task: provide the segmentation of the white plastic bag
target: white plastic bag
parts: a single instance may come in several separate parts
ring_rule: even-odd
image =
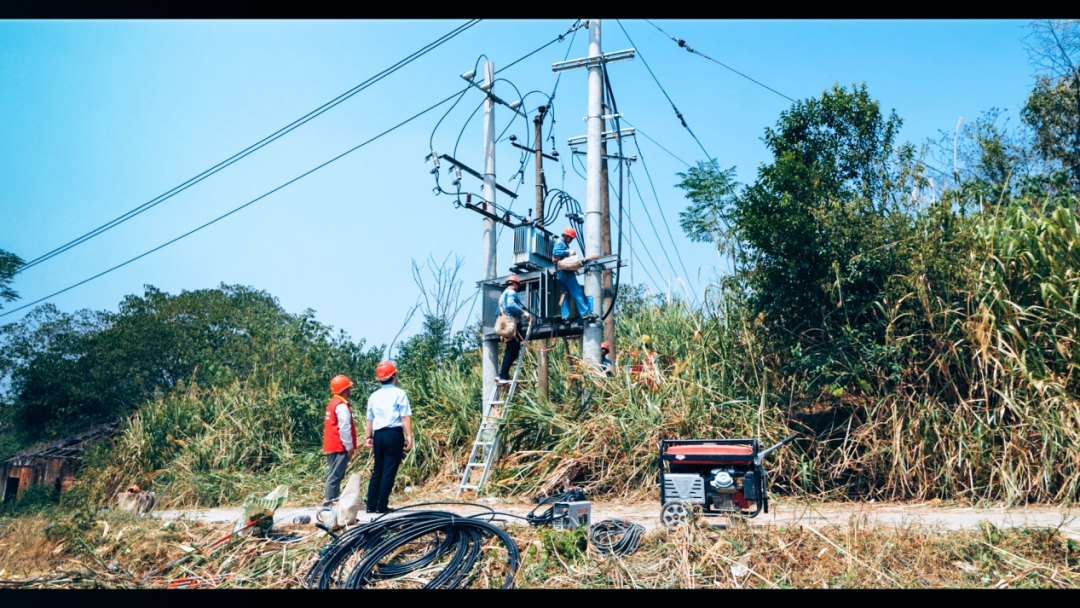
[[[353,474],[350,477],[340,497],[338,498],[336,508],[336,524],[343,526],[352,525],[356,520],[360,505],[360,494],[361,478],[360,474]]]

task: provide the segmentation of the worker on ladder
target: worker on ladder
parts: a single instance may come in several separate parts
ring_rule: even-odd
[[[505,346],[504,354],[498,380],[504,384],[510,382],[510,370],[519,356],[522,339],[521,330],[521,321],[523,317],[532,318],[524,307],[517,292],[521,285],[520,278],[512,274],[506,281],[506,287],[500,298],[499,308],[501,314],[507,315],[515,319],[516,332],[512,337],[504,338]]]
[[[365,427],[366,433],[366,446],[374,451],[373,468],[368,490],[366,505],[366,513],[389,513],[388,501],[405,450],[411,450],[413,443],[410,403],[406,393],[397,386],[397,369],[391,361],[383,361],[376,366],[376,379],[382,384],[368,399]]]
[[[569,299],[573,298],[579,315],[587,321],[594,321],[598,317],[593,313],[591,305],[587,301],[577,280],[576,270],[559,269],[557,273],[557,280],[562,291],[561,306],[562,319],[569,322]],[[577,255],[568,247],[577,236],[576,230],[570,226],[563,230],[561,240],[557,241],[553,248],[552,258],[557,263],[566,258]]]

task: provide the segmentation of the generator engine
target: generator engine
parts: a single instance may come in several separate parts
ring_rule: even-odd
[[[698,504],[704,516],[735,515],[754,517],[763,511],[768,513],[767,479],[762,463],[763,457],[796,438],[794,434],[767,450],[759,451],[758,439],[712,440],[665,440],[660,442],[660,472],[662,519],[666,525],[683,522],[689,513],[688,507]]]

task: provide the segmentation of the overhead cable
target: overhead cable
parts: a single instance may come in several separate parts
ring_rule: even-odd
[[[684,48],[690,53],[698,55],[723,67],[780,96],[794,103],[796,100],[782,93],[729,66],[695,49],[686,43],[684,39],[679,39],[669,34],[661,28],[647,19],[644,20],[680,46]]]
[[[360,144],[324,162],[265,193],[233,209],[222,215],[160,245],[113,267],[56,292],[22,306],[0,314],[0,318],[44,301],[105,275],[172,244],[205,228],[249,206],[358,150],[449,101],[461,92],[456,92],[450,96],[390,128]]]
[[[480,19],[473,19],[430,43],[403,59],[271,134],[177,186],[83,235],[42,255],[27,262],[18,268],[18,273],[31,268],[121,224],[178,194],[280,138],[390,75],[478,23]]]
[[[635,129],[635,133],[643,135],[661,149],[674,158],[688,167],[693,167],[692,165],[676,155],[658,142],[641,129],[624,118],[623,120],[629,125]]]
[[[652,178],[639,146],[635,137],[635,148],[641,161],[654,196],[654,199],[659,210],[663,223],[668,234],[684,274],[693,286],[692,280],[683,262],[679,248],[675,242],[668,222],[664,213]],[[696,301],[696,287],[693,287],[694,291],[694,298]]]
[[[105,275],[165,247],[225,218],[324,167],[367,145],[444,104],[462,93],[467,88],[462,91],[458,91],[422,111],[351,149],[323,163],[268,192],[196,228],[142,254],[68,287],[27,304],[0,314],[3,317],[37,304]],[[495,71],[498,73],[517,63],[520,59],[511,63],[501,70]],[[524,57],[533,54],[538,51],[534,51]],[[549,43],[540,49],[551,44]]]
[[[642,62],[659,88],[671,105],[677,117],[705,155],[707,160],[716,165],[715,161],[711,155],[707,152],[702,144],[687,123],[683,115],[678,109],[645,60],[643,55],[640,50],[632,40],[619,20],[615,20],[630,43],[636,50],[637,56],[641,58]]]

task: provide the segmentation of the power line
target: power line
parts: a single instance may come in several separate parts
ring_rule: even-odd
[[[615,20],[630,43],[636,50],[637,56],[641,58],[642,62],[659,88],[671,105],[677,117],[681,123],[701,149],[706,156],[706,159],[716,165],[711,155],[707,152],[702,144],[687,123],[683,115],[678,109],[649,66],[640,50],[632,40],[619,20]]]
[[[678,39],[668,33],[658,26],[647,19],[644,20],[675,42],[681,47],[685,48],[690,53],[698,55],[723,67],[780,96],[794,103],[797,101],[782,93],[729,66],[701,52],[696,50],[681,39]]]
[[[679,157],[658,142],[638,127],[634,125],[627,119],[623,118],[622,120],[635,129],[636,133],[639,133],[643,135],[664,151],[674,158],[688,167],[693,167],[692,165]]]
[[[631,180],[635,190],[638,194],[640,203],[653,230],[655,236],[669,267],[674,269],[674,266],[659,234],[648,210],[644,203],[644,199],[641,195],[635,180]],[[638,237],[642,247],[646,247],[642,238],[641,240],[640,234],[636,231],[636,227],[631,223],[631,225]],[[654,263],[657,268],[658,272],[661,272],[659,266]],[[650,259],[653,257],[649,254]]]
[[[325,162],[254,199],[200,226],[159,246],[82,281],[27,304],[0,314],[3,317],[37,304],[75,288],[129,264],[207,227],[227,217],[322,168],[367,145],[427,113],[444,104],[468,89],[460,90],[424,110],[349,150]],[[520,61],[520,59],[508,65],[497,73],[506,69]],[[544,45],[541,49],[551,44],[550,42]],[[537,52],[534,51],[525,57]]]
[[[84,280],[27,304],[0,314],[0,318],[44,301],[103,276],[191,235],[251,205],[317,171],[386,135],[451,100],[461,92],[456,92],[450,96],[360,144],[303,173],[298,176],[259,196],[206,223],[139,255]]]
[[[647,255],[657,270],[662,276],[662,271],[642,241],[641,237],[633,223],[629,221],[629,217],[627,217],[626,222],[634,233],[638,235],[639,242],[645,250]],[[659,283],[654,279],[646,266],[642,265],[642,269],[646,272],[646,274],[655,287],[659,290]],[[639,264],[642,264],[640,258],[631,245],[629,248],[632,256],[638,260]],[[614,219],[621,233],[623,229],[623,222]],[[614,187],[610,185],[609,180],[609,186],[614,192]],[[626,205],[629,206],[629,200]]]
[[[681,253],[674,239],[662,207],[650,173],[647,168],[643,155],[635,137],[635,147],[641,160],[642,166],[646,173],[651,188],[654,195],[654,199],[658,208],[667,232],[674,248],[684,274],[694,290],[693,294],[696,301],[696,289],[681,257]]]
[[[397,71],[480,22],[480,19],[473,19],[458,27],[361,83],[255,143],[173,188],[83,235],[19,266],[18,273],[31,268],[103,233],[165,201],[273,142]]]

